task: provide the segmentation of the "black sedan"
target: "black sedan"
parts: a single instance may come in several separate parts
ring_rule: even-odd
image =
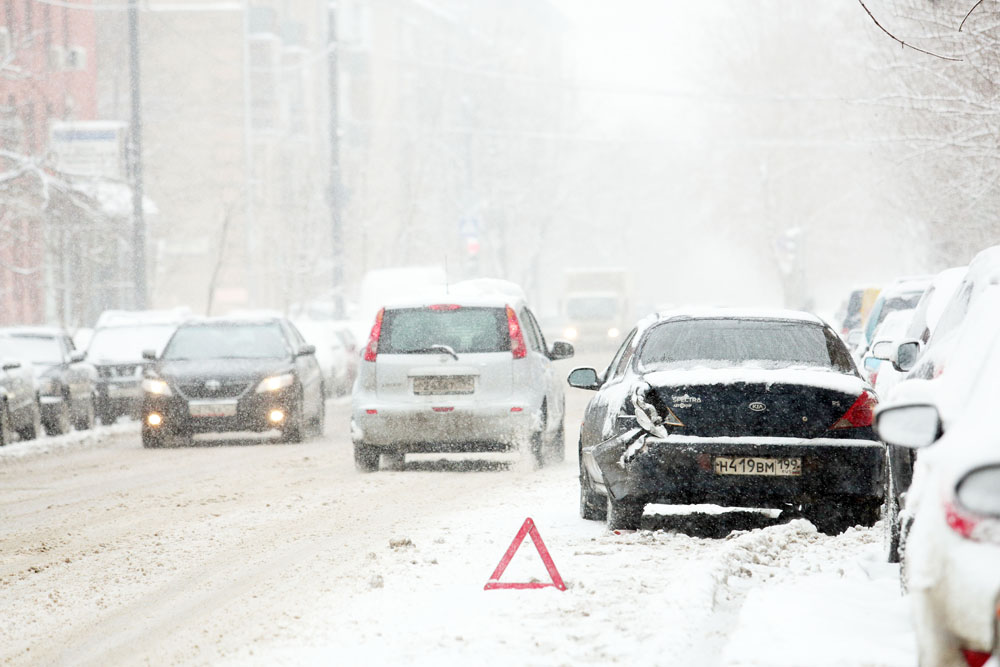
[[[715,505],[782,509],[808,517],[822,531],[835,534],[854,524],[872,525],[878,518],[884,494],[884,449],[870,427],[877,398],[859,374],[843,342],[830,327],[812,315],[787,311],[740,311],[713,309],[657,315],[644,320],[630,333],[603,375],[590,368],[575,369],[568,378],[571,386],[598,391],[587,407],[580,437],[580,514],[587,519],[607,519],[610,528],[638,529],[646,503]]]
[[[42,423],[48,435],[58,435],[68,432],[71,427],[83,430],[89,429],[94,425],[96,392],[95,385],[97,374],[95,367],[84,360],[84,354],[75,350],[72,340],[65,330],[51,327],[24,327],[0,328],[0,356],[17,358],[29,360],[36,376],[38,398],[40,405]]]
[[[143,378],[142,441],[145,447],[161,446],[171,436],[189,440],[195,433],[280,430],[283,440],[298,442],[307,434],[321,434],[324,421],[324,397],[321,373],[315,358],[315,348],[305,342],[297,330],[286,319],[276,317],[255,319],[211,318],[186,322],[177,329],[158,358],[152,349],[143,355],[156,362]]]

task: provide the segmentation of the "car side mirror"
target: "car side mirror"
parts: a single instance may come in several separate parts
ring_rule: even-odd
[[[869,371],[874,371],[878,369],[881,363],[881,360],[875,357],[867,356],[864,359],[864,368]]]
[[[864,335],[863,329],[853,329],[848,333],[846,341],[849,348],[855,348],[861,341]]]
[[[3,361],[2,368],[5,371],[14,370],[20,368],[23,364],[19,361],[13,360]]]
[[[148,360],[155,361],[157,358],[157,353],[155,349],[143,349],[141,355],[144,360]]]
[[[901,343],[896,347],[894,358],[891,358],[894,369],[900,372],[908,372],[913,369],[920,354],[920,342],[916,340],[909,340]]]
[[[83,351],[75,351],[70,355],[69,359],[71,363],[79,363],[85,360],[87,354]]]
[[[890,445],[917,449],[929,446],[941,437],[943,430],[939,412],[935,406],[930,404],[909,404],[887,407],[880,410],[875,416],[875,430],[881,440]]]
[[[296,356],[314,355],[316,351],[315,345],[309,344],[305,344],[300,347],[298,351]]]
[[[591,368],[576,368],[568,375],[568,382],[570,386],[577,388],[589,390],[596,390],[600,388],[601,384],[599,377],[595,369]]]
[[[560,360],[570,358],[574,356],[575,352],[574,346],[570,343],[562,340],[554,340],[551,347],[548,357],[553,360]]]
[[[884,361],[889,361],[892,351],[893,341],[883,340],[875,343],[871,348],[869,357]]]

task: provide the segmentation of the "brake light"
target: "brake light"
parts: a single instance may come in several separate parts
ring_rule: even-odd
[[[511,347],[513,358],[517,359],[526,357],[527,353],[527,349],[522,330],[515,312],[508,304],[506,309]]]
[[[987,663],[991,656],[990,652],[985,652],[962,649],[961,652],[966,662],[969,667],[981,667]]]
[[[457,304],[436,304],[428,306],[429,309],[436,311],[452,311],[460,309],[461,306]]]
[[[877,398],[872,394],[867,391],[863,391],[862,393],[840,419],[837,420],[830,428],[830,430],[847,428],[870,427],[872,424],[874,410],[878,404]]]
[[[945,517],[947,525],[958,534],[965,538],[973,539],[973,533],[976,527],[980,523],[978,519],[961,511],[955,503],[948,501],[945,505]]]
[[[363,357],[365,361],[374,362],[376,360],[378,344],[380,337],[385,308],[381,308],[378,312],[365,349]]]

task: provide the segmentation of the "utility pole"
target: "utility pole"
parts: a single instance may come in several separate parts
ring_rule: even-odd
[[[338,123],[339,107],[339,84],[338,51],[336,22],[337,4],[335,0],[328,0],[327,11],[328,15],[327,38],[329,107],[329,149],[330,155],[328,196],[331,220],[331,240],[332,284],[334,304],[334,318],[343,320],[345,316],[344,295],[343,254],[341,208],[341,180],[340,175]]]
[[[128,0],[129,71],[131,110],[130,137],[128,154],[131,179],[133,216],[132,267],[134,290],[134,308],[143,309],[147,308],[146,231],[143,208],[142,124],[141,103],[138,10],[138,0]]]

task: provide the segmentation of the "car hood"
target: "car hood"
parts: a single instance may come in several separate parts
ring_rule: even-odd
[[[157,366],[158,374],[167,380],[183,383],[188,381],[207,380],[213,379],[221,381],[230,380],[251,380],[292,371],[292,364],[286,359],[217,359],[215,360],[196,360],[162,361]]]

